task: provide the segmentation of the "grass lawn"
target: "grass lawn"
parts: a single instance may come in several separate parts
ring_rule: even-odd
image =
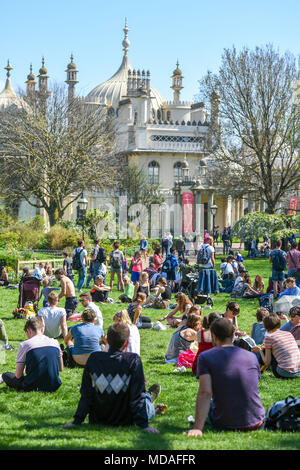
[[[184,373],[173,374],[174,365],[164,364],[164,356],[170,337],[174,331],[169,329],[165,331],[140,330],[141,340],[141,356],[146,377],[149,385],[157,382],[162,385],[162,392],[157,402],[167,403],[168,408],[164,416],[159,416],[151,421],[151,425],[161,430],[159,435],[150,435],[136,427],[126,428],[114,428],[98,426],[89,426],[86,421],[82,426],[67,430],[60,428],[62,424],[71,421],[78,403],[82,369],[65,369],[60,375],[62,382],[60,389],[53,394],[37,392],[21,393],[8,389],[4,384],[0,385],[0,448],[9,450],[18,449],[115,449],[176,450],[184,449],[211,450],[300,449],[299,434],[264,431],[255,431],[247,433],[231,432],[216,432],[206,425],[202,439],[188,438],[181,433],[189,428],[187,420],[189,415],[194,415],[196,393],[198,388],[198,382],[189,370]],[[16,350],[5,353],[5,364],[0,363],[0,373],[7,371],[15,371],[15,361],[19,343],[26,339],[23,329],[25,321],[13,319],[12,311],[17,305],[18,291],[2,288],[0,292],[0,318],[4,321],[10,342]],[[299,396],[300,379],[288,380],[278,380],[267,370],[260,379],[260,393],[263,404],[266,409],[274,402],[289,395]],[[251,324],[255,321],[255,313],[258,306],[258,300],[238,300],[242,310],[238,320],[240,330],[250,332]],[[267,260],[246,260],[246,266],[253,278],[258,273],[262,273],[266,285],[271,268]],[[112,322],[112,315],[121,308],[118,304],[100,305],[103,313],[105,332]],[[225,310],[225,305],[230,298],[228,294],[214,296],[214,310],[222,314]],[[146,314],[156,321],[160,316],[162,311],[147,309]],[[111,297],[116,298],[118,294],[115,289]],[[232,389],[232,400],[236,392]],[[211,310],[204,310],[206,315]]]

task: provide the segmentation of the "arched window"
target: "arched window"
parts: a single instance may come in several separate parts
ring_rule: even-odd
[[[151,161],[148,166],[148,173],[149,183],[152,184],[159,184],[159,164],[155,161]]]
[[[157,119],[160,120],[161,120],[161,112],[158,108],[157,113]]]
[[[174,181],[178,181],[179,178],[182,178],[182,162],[176,162],[174,165],[173,170],[174,168]]]

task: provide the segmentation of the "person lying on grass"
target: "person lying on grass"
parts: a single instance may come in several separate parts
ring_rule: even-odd
[[[91,354],[84,369],[80,391],[81,397],[73,421],[62,426],[66,428],[70,428],[83,423],[88,414],[90,424],[100,424],[110,426],[127,426],[136,425],[145,431],[151,433],[160,433],[157,429],[149,426],[149,420],[155,416],[154,402],[160,392],[161,388],[159,384],[154,384],[146,393],[145,380],[142,363],[140,357],[134,353],[125,352],[128,344],[130,332],[128,326],[120,321],[110,326],[107,333],[107,339],[109,346],[108,352],[95,352]]]
[[[192,307],[193,305],[192,301],[191,301],[187,295],[181,292],[178,292],[175,296],[175,298],[177,305],[172,311],[163,317],[158,320],[158,321],[162,321],[166,320],[169,325],[176,328],[183,318],[187,313],[188,308]],[[180,317],[175,317],[176,313],[178,313],[179,312],[183,315]],[[187,308],[188,304],[190,307]]]
[[[201,437],[207,416],[211,425],[218,430],[230,430],[249,431],[263,428],[265,412],[260,399],[258,383],[260,378],[259,364],[254,354],[241,348],[233,346],[234,327],[232,322],[225,318],[216,318],[210,326],[213,348],[203,352],[198,356],[197,372],[196,376],[199,380],[199,387],[196,402],[196,411],[194,428],[187,432],[188,437]]]

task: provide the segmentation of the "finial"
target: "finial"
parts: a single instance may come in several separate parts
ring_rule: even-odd
[[[72,63],[74,59],[73,54],[72,52],[70,58],[70,59]]]
[[[7,71],[7,78],[11,77],[10,76],[10,72],[13,68],[10,64],[9,60],[8,58],[7,66],[5,68]]]
[[[179,66],[179,62],[177,58],[177,62],[176,65],[178,69]]]
[[[42,66],[43,68],[45,64],[45,60],[43,55],[42,57]]]
[[[123,29],[124,33],[124,39],[122,43],[123,47],[124,55],[126,56],[130,45],[130,41],[128,39],[128,32],[129,30],[127,20],[127,16],[125,19],[125,25]]]
[[[30,63],[30,74],[32,74],[33,68],[32,67],[32,63]]]

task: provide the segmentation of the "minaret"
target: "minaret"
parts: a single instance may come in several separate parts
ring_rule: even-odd
[[[32,98],[35,96],[35,91],[36,93],[35,87],[36,83],[35,78],[35,76],[32,71],[32,64],[30,64],[30,72],[28,76],[27,77],[27,81],[25,82],[26,86],[26,96]]]
[[[48,91],[48,80],[49,76],[47,74],[47,70],[45,67],[45,61],[43,56],[42,59],[42,67],[40,68],[38,77],[39,79],[39,93],[42,93],[47,95],[48,97],[50,93]]]
[[[71,105],[74,101],[76,96],[75,91],[75,85],[78,83],[77,76],[78,71],[74,62],[73,54],[71,54],[70,60],[71,60],[67,67],[66,74],[67,72],[67,79],[65,82],[68,86],[68,104]]]
[[[180,102],[180,92],[182,89],[183,88],[182,83],[183,75],[182,77],[182,72],[179,68],[179,64],[177,59],[176,69],[173,71],[172,80],[172,85],[171,87],[174,91],[173,97],[173,101],[176,105],[177,104]]]

